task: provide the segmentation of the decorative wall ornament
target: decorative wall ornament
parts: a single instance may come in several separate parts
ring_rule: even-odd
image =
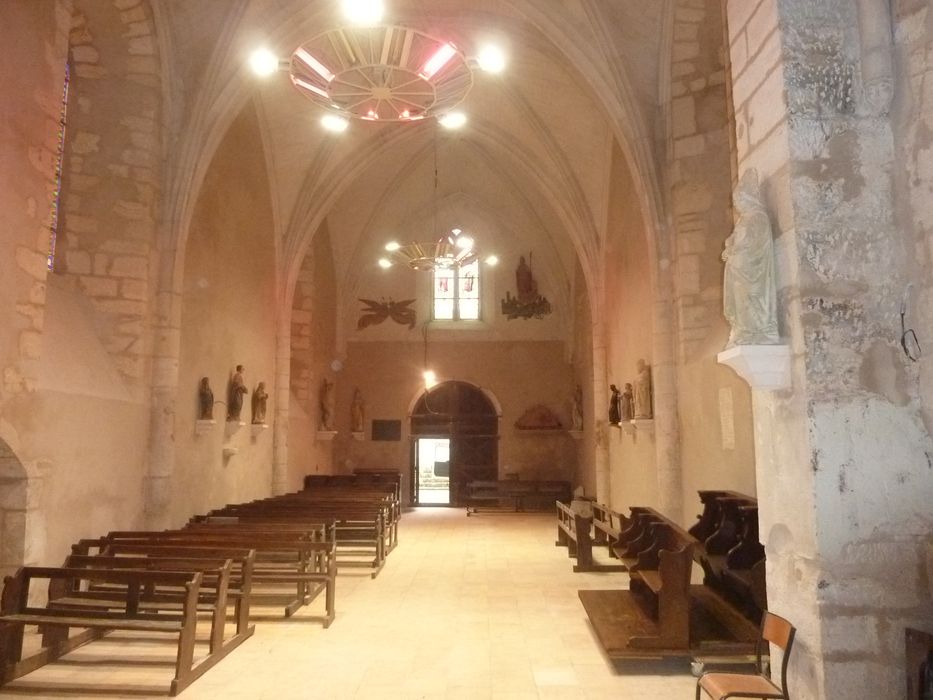
[[[637,376],[634,383],[634,419],[638,420],[653,419],[652,381],[650,366],[641,358],[637,363]]]
[[[209,383],[209,377],[204,377],[200,380],[198,392],[198,420],[213,420],[213,415],[214,395]]]
[[[531,269],[524,256],[521,256],[516,271],[516,280],[517,296],[513,297],[507,292],[506,297],[501,303],[502,313],[510,320],[521,318],[527,319],[534,318],[540,319],[552,313],[551,303],[538,292],[538,286]]]
[[[389,319],[401,325],[407,325],[410,330],[415,328],[417,318],[416,310],[410,307],[415,303],[414,299],[396,302],[391,299],[379,301],[359,298],[364,305],[358,323],[358,330],[362,330],[371,326],[379,325]]]
[[[521,430],[550,430],[562,428],[562,424],[558,416],[549,408],[542,404],[538,404],[528,409],[522,415],[515,423],[515,427]]]
[[[320,412],[319,431],[333,431],[334,397],[334,383],[324,377],[319,394],[319,406]]]
[[[264,424],[266,419],[267,405],[267,401],[270,395],[265,391],[265,382],[259,382],[252,396],[252,424],[256,425]]]
[[[739,217],[731,236],[727,239],[722,257],[725,262],[724,289],[724,315],[732,327],[727,348],[739,345],[774,345],[779,343],[772,231],[769,216],[762,200],[757,170],[750,169],[745,172],[734,193],[734,205]]]
[[[244,395],[248,393],[243,376],[245,370],[243,365],[237,365],[235,371],[232,375],[228,387],[228,399],[227,422],[239,422],[244,400]]]

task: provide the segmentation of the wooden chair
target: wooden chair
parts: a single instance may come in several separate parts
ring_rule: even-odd
[[[699,678],[696,689],[696,700],[700,700],[702,691],[715,700],[723,700],[727,698],[752,698],[789,700],[787,689],[787,666],[796,631],[794,627],[785,619],[768,612],[764,612],[762,621],[761,632],[756,648],[756,660],[757,674],[707,673]],[[762,652],[768,642],[782,649],[783,655],[780,687],[774,684],[770,677],[764,673],[762,662]]]

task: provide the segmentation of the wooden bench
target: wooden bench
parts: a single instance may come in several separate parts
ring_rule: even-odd
[[[757,499],[730,491],[701,491],[700,496],[705,510],[691,531],[707,535],[701,548],[696,551],[696,558],[704,570],[704,581],[706,585],[720,593],[752,621],[759,620],[766,607],[765,551],[759,540]]]
[[[101,548],[96,540],[93,546],[85,540],[72,546],[72,553],[62,566],[67,567],[197,571],[205,573],[220,566],[225,559],[230,559],[232,566],[228,582],[226,598],[234,606],[235,634],[232,642],[234,647],[253,634],[254,628],[249,622],[249,617],[255,559],[255,551],[243,549],[148,545],[130,545],[110,544]],[[215,610],[215,596],[203,585],[199,601],[199,610]],[[157,608],[164,604],[177,606],[178,601],[162,595],[156,599],[143,601],[143,605]],[[93,598],[98,596],[82,596],[82,599]],[[89,553],[93,549],[96,553]]]
[[[99,547],[104,552],[112,545],[160,545],[176,547],[251,549],[256,553],[252,579],[251,602],[256,605],[284,604],[284,615],[289,618],[300,608],[313,602],[322,592],[325,596],[325,615],[318,618],[326,629],[335,618],[335,589],[337,569],[334,543],[316,541],[317,534],[299,528],[294,530],[279,526],[262,529],[226,525],[153,532],[116,531],[96,540],[83,540],[81,544]],[[294,593],[286,593],[280,589],[285,586],[293,586]]]
[[[757,627],[736,614],[705,586],[690,584],[694,552],[701,545],[695,538],[675,523],[651,508],[636,506],[628,517],[621,517],[613,535],[617,539],[612,547],[622,563],[629,571],[629,590],[579,590],[579,595],[598,639],[610,658],[636,658],[722,656],[751,653],[757,636]]]
[[[569,556],[576,559],[576,563],[573,568],[573,572],[620,571],[625,570],[622,565],[603,564],[595,560],[593,553],[595,539],[592,533],[595,520],[591,517],[582,516],[560,501],[555,501],[558,524],[556,546],[567,546]]]
[[[141,571],[120,569],[23,567],[14,576],[6,578],[0,603],[0,658],[3,664],[2,684],[15,679],[113,630],[168,634],[178,637],[175,672],[170,688],[171,695],[176,695],[211,668],[229,652],[231,647],[217,642],[216,632],[212,631],[210,653],[198,663],[194,663],[198,604],[205,575],[202,571]],[[58,592],[65,596],[81,587],[110,586],[110,596],[122,591],[119,607],[54,607]],[[153,610],[140,605],[146,591],[164,588],[181,589],[180,609],[176,611]],[[29,625],[40,626],[44,647],[32,656],[22,659],[24,628]],[[29,604],[33,581],[46,580],[52,593],[49,606],[44,607]],[[226,610],[226,584],[230,568],[230,561],[217,573],[216,608]],[[69,637],[70,628],[83,630]]]
[[[567,503],[571,502],[572,496],[569,482],[552,480],[529,480],[508,479],[504,480],[474,480],[467,484],[467,516],[481,512],[482,507],[490,512],[523,512],[548,508],[555,500]]]

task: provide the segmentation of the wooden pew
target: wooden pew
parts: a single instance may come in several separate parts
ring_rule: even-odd
[[[236,526],[194,527],[177,530],[147,532],[133,531],[116,531],[96,540],[84,540],[79,544],[99,547],[104,553],[110,545],[161,545],[175,547],[185,546],[215,549],[255,549],[256,555],[252,578],[251,603],[258,605],[284,604],[284,615],[289,617],[302,607],[311,603],[322,592],[325,596],[325,615],[319,619],[326,629],[335,618],[335,589],[337,568],[334,542],[313,541],[318,535],[300,528],[293,529],[278,525],[271,527],[267,524],[262,529]],[[292,586],[295,593],[284,593],[282,586]]]
[[[229,645],[217,644],[213,633],[210,653],[198,663],[194,663],[198,603],[204,576],[202,571],[142,571],[118,569],[23,567],[13,576],[5,579],[0,608],[0,655],[3,665],[1,683],[7,683],[113,630],[171,634],[178,639],[174,676],[170,688],[171,695],[176,695],[211,668],[230,651]],[[122,589],[122,601],[119,609],[81,608],[30,605],[29,600],[33,581],[47,580],[50,590],[67,593],[81,587],[108,585],[113,593]],[[180,588],[183,592],[179,611],[155,611],[139,606],[145,591],[162,588]],[[34,655],[23,658],[24,627],[37,624],[43,632],[43,648]],[[225,610],[226,581],[229,576],[230,562],[226,562],[225,572],[219,572],[215,607]],[[69,637],[70,627],[84,630]]]
[[[506,479],[504,480],[476,480],[469,482],[467,497],[467,515],[483,512],[479,508],[489,508],[489,512],[510,512],[502,507],[506,503],[512,512],[524,512],[530,510],[541,510],[547,508],[556,500],[567,503],[573,499],[569,482],[553,480],[530,480]]]
[[[603,564],[595,560],[593,554],[593,546],[595,542],[592,532],[595,520],[591,517],[582,516],[576,513],[569,507],[559,501],[555,501],[558,525],[556,546],[567,546],[569,556],[576,559],[576,563],[573,568],[573,572],[614,571],[620,571],[625,569],[622,565],[615,565]]]
[[[110,544],[105,547],[99,547],[97,540],[93,546],[84,540],[71,546],[73,553],[65,560],[64,567],[111,568],[162,570],[202,571],[206,573],[217,568],[224,559],[229,559],[232,564],[226,595],[228,603],[233,603],[235,626],[234,647],[253,634],[254,628],[249,622],[249,616],[256,551],[243,549],[150,545],[130,545]],[[203,585],[199,602],[199,610],[215,610],[215,596]],[[157,600],[143,601],[143,605],[160,609],[160,605],[178,603],[169,597],[163,596]],[[95,554],[89,553],[94,548]]]

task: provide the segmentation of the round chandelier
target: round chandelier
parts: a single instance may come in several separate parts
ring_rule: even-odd
[[[417,271],[430,271],[440,268],[457,268],[468,265],[477,260],[479,256],[474,240],[459,229],[453,229],[449,234],[433,242],[415,242],[404,244],[392,241],[384,247],[388,255],[379,261],[380,267],[387,269],[397,264],[405,265]]]
[[[463,101],[473,86],[473,73],[466,57],[453,43],[441,40],[415,29],[394,25],[344,27],[324,32],[296,48],[290,60],[289,71],[292,83],[301,94],[323,108],[345,117],[377,122],[407,122],[447,113]]]

